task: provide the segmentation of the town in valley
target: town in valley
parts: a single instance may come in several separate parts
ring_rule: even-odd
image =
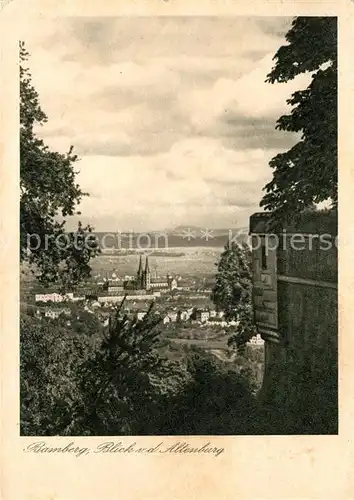
[[[159,320],[161,352],[172,359],[183,359],[190,348],[199,347],[222,363],[231,366],[235,361],[235,354],[230,353],[228,346],[228,338],[237,331],[238,323],[235,319],[227,320],[224,311],[218,309],[211,300],[211,294],[216,272],[216,265],[223,249],[223,246],[185,247],[166,249],[119,251],[103,251],[92,263],[92,277],[72,290],[62,293],[58,287],[44,287],[31,280],[23,282],[21,289],[23,309],[45,322],[63,322],[70,326],[72,322],[80,318],[87,323],[90,316],[105,329],[109,327],[109,318],[118,307],[132,320],[142,321],[151,306],[153,315]],[[263,371],[264,341],[257,333],[247,342],[247,347],[257,361],[254,366],[255,378],[260,386]]]

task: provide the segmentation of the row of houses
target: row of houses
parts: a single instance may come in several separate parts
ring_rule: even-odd
[[[167,313],[163,317],[163,324],[165,324],[190,321],[195,324],[199,323],[204,324],[226,326],[237,325],[237,321],[231,321],[227,322],[223,319],[225,314],[221,311],[209,311],[192,307],[185,310],[173,310]],[[135,313],[137,318],[141,321],[145,316],[147,311],[136,311]],[[158,310],[156,314],[161,314]]]
[[[177,322],[183,322],[190,321],[198,323],[212,323],[219,324],[223,317],[224,317],[224,313],[221,311],[199,308],[192,307],[185,310],[173,311],[168,313],[164,316],[163,323],[165,324]]]
[[[61,294],[57,292],[49,292],[45,293],[36,293],[35,296],[35,302],[52,302],[56,303],[66,301],[73,301],[82,299],[84,300],[85,299],[84,295],[83,297],[74,296],[74,293],[69,293]]]
[[[261,336],[262,335],[258,334],[254,336],[247,342],[247,344],[252,346],[255,345],[262,346],[264,345],[264,341]]]
[[[112,304],[121,302],[125,296],[127,300],[155,300],[156,297],[160,297],[161,293],[158,291],[151,293],[136,293],[133,291],[127,295],[124,293],[118,294],[105,292],[104,294],[90,293],[83,295],[76,295],[70,292],[70,293],[61,294],[57,292],[53,292],[40,294],[35,294],[35,301],[36,303],[40,302],[45,303],[51,302],[55,303],[68,302],[78,302],[88,300],[94,301],[101,305]]]
[[[68,308],[57,308],[49,307],[47,308],[37,308],[36,312],[36,316],[39,317],[43,317],[53,319],[57,319],[62,315],[66,317],[70,317],[71,315],[71,310]]]

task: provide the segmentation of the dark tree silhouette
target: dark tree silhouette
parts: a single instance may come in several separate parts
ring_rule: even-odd
[[[291,215],[298,213],[315,203],[330,200],[333,208],[337,208],[337,19],[333,17],[296,17],[286,36],[287,44],[280,47],[274,57],[275,65],[266,80],[271,83],[285,83],[302,73],[312,72],[312,81],[306,89],[295,92],[286,102],[292,106],[291,114],[279,117],[275,128],[286,131],[302,133],[300,141],[287,152],[276,155],[270,162],[273,172],[273,178],[264,188],[266,192],[260,205],[273,212],[272,223],[282,222]]]
[[[237,320],[239,324],[236,328],[235,334],[230,337],[230,343],[242,348],[248,340],[256,333],[253,317],[252,298],[252,274],[250,265],[251,259],[251,251],[247,244],[240,244],[233,242],[231,244],[227,243],[217,265],[217,271],[215,283],[212,291],[211,298],[217,308],[225,313],[226,320]]]
[[[65,218],[78,213],[76,210],[82,196],[86,195],[75,182],[74,166],[78,160],[71,146],[67,154],[51,151],[37,135],[35,129],[47,122],[47,117],[40,106],[38,94],[32,82],[31,74],[25,66],[29,56],[22,41],[20,47],[20,186],[21,193],[20,202],[20,261],[28,261],[36,272],[39,280],[45,283],[60,282],[64,288],[76,283],[90,275],[89,260],[98,253],[97,243],[90,227],[84,228],[80,223],[76,232],[65,234]],[[64,219],[59,222],[58,215]]]

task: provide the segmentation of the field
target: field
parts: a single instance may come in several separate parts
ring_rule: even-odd
[[[174,275],[185,277],[196,277],[200,278],[215,275],[216,269],[215,265],[222,251],[221,247],[176,247],[168,249],[172,255],[168,257],[168,251],[164,250],[163,254],[159,256],[155,254],[149,256],[149,264],[152,275],[164,276],[170,273]],[[112,273],[113,271],[118,275],[122,276],[127,275],[135,275],[138,267],[140,253],[135,254],[107,255],[101,255],[92,261],[93,274],[99,273],[103,276],[107,273]],[[143,252],[143,255],[148,254]]]

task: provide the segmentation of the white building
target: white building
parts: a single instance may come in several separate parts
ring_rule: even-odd
[[[223,320],[221,318],[213,317],[210,316],[208,321],[207,323],[211,325],[219,325],[221,324]]]
[[[71,312],[70,309],[56,308],[58,309],[48,308],[50,309],[46,309],[44,313],[44,316],[48,318],[55,319],[59,318],[60,315],[70,316]]]
[[[196,316],[197,320],[201,322],[205,322],[208,321],[209,317],[209,311],[207,310],[198,310]]]
[[[171,323],[171,319],[170,319],[169,315],[166,315],[163,319],[163,324],[167,324]]]
[[[191,313],[192,312],[185,311],[181,311],[180,316],[181,321],[188,321],[189,317],[190,319]]]
[[[249,341],[248,344],[251,345],[264,345],[264,340],[262,338],[260,334],[256,334],[258,335],[252,337]]]
[[[102,321],[103,326],[105,326],[105,327],[109,325],[109,318],[104,318]]]
[[[171,322],[176,322],[177,320],[178,313],[176,312],[171,312],[169,313],[168,314],[168,315],[170,319]]]
[[[119,303],[124,299],[123,295],[119,296],[115,295],[108,295],[104,296],[98,296],[98,302],[102,304],[102,303],[106,304],[107,303]],[[152,301],[156,299],[155,295],[151,294],[147,294],[143,295],[127,295],[126,298],[127,301],[132,300],[130,301],[145,300],[150,300]]]
[[[109,292],[107,293],[119,293],[124,291],[124,289],[123,285],[116,283],[118,284],[116,284],[112,282],[110,283],[109,283],[107,291]]]
[[[76,302],[80,301],[84,301],[85,300],[85,296],[74,296],[72,300],[72,301]]]
[[[98,298],[98,302],[101,304],[116,303],[120,303],[125,298],[122,296],[99,296]]]
[[[74,300],[74,294],[72,293],[61,294],[54,292],[53,293],[35,294],[35,301],[38,302],[50,302],[48,301],[55,302],[62,302],[65,300],[70,300],[70,301]]]

